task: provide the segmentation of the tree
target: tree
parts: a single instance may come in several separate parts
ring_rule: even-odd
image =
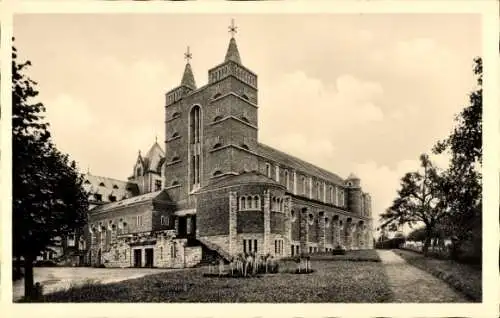
[[[453,211],[443,222],[443,226],[453,235],[452,256],[456,258],[459,247],[466,240],[473,239],[476,244],[476,249],[481,250],[482,206],[481,168],[482,164],[482,62],[481,58],[475,58],[473,71],[477,78],[477,87],[469,96],[469,105],[462,110],[455,119],[456,124],[451,134],[448,138],[437,143],[433,150],[437,154],[448,152],[451,156],[450,166],[445,173],[445,186],[444,197],[449,209]]]
[[[33,284],[33,264],[37,256],[53,246],[57,237],[63,237],[74,230],[79,229],[85,224],[88,205],[86,194],[82,187],[83,177],[77,171],[75,162],[70,162],[69,157],[58,151],[53,143],[48,129],[49,125],[44,118],[45,107],[42,103],[32,101],[39,94],[35,87],[37,83],[30,79],[25,73],[31,63],[27,61],[23,63],[18,62],[17,50],[13,46],[12,59],[12,96],[13,100],[12,117],[13,173],[13,258],[23,259],[25,282],[25,300],[32,300]]]
[[[408,234],[408,238],[406,238],[410,241],[421,242],[425,241],[426,235],[425,231],[425,227],[420,227],[413,230],[413,231]]]
[[[439,221],[449,213],[446,205],[442,199],[441,195],[443,184],[442,177],[427,155],[423,153],[420,157],[422,172],[409,172],[401,179],[401,187],[398,192],[398,196],[393,202],[391,207],[381,214],[381,220],[384,221],[382,227],[393,227],[396,225],[409,224],[410,226],[421,222],[425,224],[425,238],[423,251],[426,256],[431,242],[432,236]]]

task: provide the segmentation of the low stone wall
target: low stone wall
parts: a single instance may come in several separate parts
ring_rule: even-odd
[[[195,266],[201,262],[202,256],[202,249],[199,245],[195,247],[186,247],[185,250],[184,255],[185,263],[185,267],[191,267]]]

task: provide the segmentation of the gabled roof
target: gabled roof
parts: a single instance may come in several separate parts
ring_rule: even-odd
[[[152,192],[140,195],[119,201],[106,204],[98,206],[90,211],[93,213],[98,213],[108,211],[117,208],[123,208],[138,204],[153,203],[173,204],[173,203],[168,195],[165,190],[159,190],[161,191]]]
[[[240,174],[236,175],[232,175],[222,176],[218,178],[214,179],[210,182],[204,187],[200,188],[197,192],[202,192],[219,188],[234,186],[242,184],[246,185],[249,184],[269,184],[285,188],[285,186],[266,176],[256,171],[252,171],[250,172],[244,172]]]
[[[266,145],[258,142],[258,153],[262,156],[274,161],[278,163],[289,167],[306,173],[309,175],[323,179],[339,185],[343,185],[344,181],[340,176],[295,157]]]
[[[161,167],[165,159],[165,155],[164,151],[161,147],[156,140],[155,141],[144,157],[139,153],[138,158],[136,162],[141,162],[143,169],[143,173],[147,173],[149,171],[153,171],[161,174]],[[135,176],[135,171],[134,174]]]
[[[161,172],[159,168],[161,167],[159,164],[161,160],[165,157],[165,154],[163,150],[160,146],[156,140],[155,142],[147,153],[143,160],[144,160],[144,167],[145,171],[149,171],[150,170],[158,172]]]

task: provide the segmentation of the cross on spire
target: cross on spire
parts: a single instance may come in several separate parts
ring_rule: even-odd
[[[190,48],[191,47],[187,46],[187,50],[185,54],[184,52],[184,56],[188,64],[189,64],[191,59],[192,59],[192,53],[190,52]]]
[[[227,28],[229,28],[229,33],[231,33],[231,37],[234,38],[235,33],[237,33],[237,28],[238,28],[234,23],[234,19],[231,19],[231,25]]]

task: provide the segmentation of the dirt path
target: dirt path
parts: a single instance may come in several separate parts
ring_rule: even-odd
[[[390,250],[377,250],[378,253],[385,267],[387,275],[389,279],[389,284],[394,295],[393,302],[403,303],[442,302],[469,302],[464,296],[456,292],[444,282],[437,278],[409,264],[403,259]]]

